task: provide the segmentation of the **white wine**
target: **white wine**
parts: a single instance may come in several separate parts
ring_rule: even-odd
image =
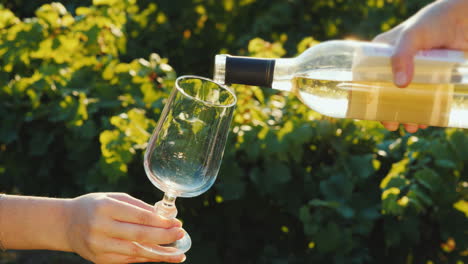
[[[393,83],[393,75],[390,61],[394,48],[388,44],[353,41],[327,41],[310,48],[295,58],[273,59],[265,59],[220,55],[215,56],[214,80],[219,83],[256,85],[294,93],[309,107],[322,114],[333,117],[420,124],[435,126],[468,128],[468,53],[451,50],[432,50],[419,52],[414,59],[414,74],[412,82],[407,88],[398,88]]]
[[[468,85],[454,84],[432,84],[414,83],[403,89],[397,87],[391,82],[340,81],[320,78],[319,76],[299,76],[294,78],[294,90],[301,101],[312,109],[325,115],[338,118],[349,118],[365,120],[388,121],[423,124],[434,126],[468,128]]]

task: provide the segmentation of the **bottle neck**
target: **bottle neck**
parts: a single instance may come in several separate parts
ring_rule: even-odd
[[[284,91],[291,92],[293,88],[293,80],[294,76],[297,71],[297,61],[293,58],[282,58],[280,59],[276,59],[273,82],[271,87],[274,89]]]
[[[292,84],[291,80],[294,72],[294,59],[264,59],[256,58],[221,55],[217,55],[215,59],[214,81],[219,83],[228,84],[239,84],[259,86],[288,91],[292,89]]]

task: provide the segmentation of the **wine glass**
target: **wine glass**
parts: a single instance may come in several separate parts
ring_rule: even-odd
[[[164,108],[157,125],[150,139],[144,158],[144,167],[149,180],[158,188],[164,192],[164,198],[155,204],[155,212],[167,218],[174,218],[177,214],[175,203],[176,197],[193,197],[201,194],[210,188],[216,179],[221,162],[231,122],[237,99],[234,93],[228,88],[209,79],[196,76],[180,76],[176,81],[172,92]],[[185,252],[191,247],[191,240],[186,231],[184,237],[171,244],[159,245],[152,245],[135,243],[147,250],[160,255],[177,255]]]

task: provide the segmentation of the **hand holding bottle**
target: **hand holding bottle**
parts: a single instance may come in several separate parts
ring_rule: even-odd
[[[421,50],[436,49],[441,49],[468,50],[468,1],[464,0],[439,0],[425,7],[413,16],[396,27],[387,32],[378,35],[374,40],[376,42],[384,42],[395,46],[395,51],[391,59],[394,82],[398,87],[405,87],[409,85],[413,79],[414,67],[414,57],[417,52]],[[420,128],[425,128],[425,125],[405,124],[405,129],[409,132],[415,132]],[[393,131],[398,129],[399,124],[396,122],[382,122],[387,129]]]

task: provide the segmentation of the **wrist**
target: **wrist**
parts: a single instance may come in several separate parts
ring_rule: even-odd
[[[29,217],[34,218],[34,223],[25,223],[26,226],[35,228],[37,231],[32,230],[24,235],[30,235],[30,245],[25,244],[25,249],[41,249],[59,251],[71,251],[69,241],[67,235],[69,219],[68,215],[69,199],[41,198],[37,198],[37,200],[33,198],[30,202],[30,206],[36,206],[36,209],[30,209]]]
[[[56,203],[54,207],[54,221],[51,221],[50,229],[52,230],[53,234],[53,239],[47,239],[46,243],[46,249],[60,251],[72,252],[68,235],[69,231],[71,199],[55,199]],[[47,233],[43,237],[48,238]]]

